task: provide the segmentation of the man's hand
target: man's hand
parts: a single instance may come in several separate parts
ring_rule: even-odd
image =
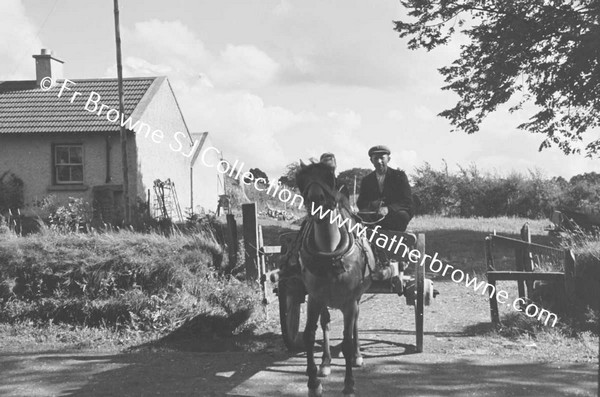
[[[378,214],[383,216],[387,216],[389,211],[388,212],[388,207],[384,206],[382,207],[380,207],[378,211]]]
[[[374,210],[378,210],[381,206],[383,202],[379,199],[374,201],[373,200],[370,204],[370,207],[374,209]]]

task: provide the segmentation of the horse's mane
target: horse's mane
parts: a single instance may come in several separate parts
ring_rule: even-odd
[[[347,212],[344,216],[352,216],[352,211],[347,197],[337,190],[337,183],[333,169],[328,165],[318,162],[314,162],[301,168],[296,174],[296,184],[301,193],[304,194],[306,186],[310,180],[318,180],[329,189],[330,194],[335,197],[335,200],[339,207]]]

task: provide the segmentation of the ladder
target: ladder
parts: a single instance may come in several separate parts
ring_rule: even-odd
[[[169,179],[162,181],[157,178],[154,182],[155,199],[154,202],[154,215],[165,219],[172,219],[177,218],[178,222],[182,222],[184,221],[177,194],[174,183]]]

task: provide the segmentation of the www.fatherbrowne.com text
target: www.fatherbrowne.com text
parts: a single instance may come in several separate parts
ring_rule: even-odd
[[[339,228],[347,224],[351,232],[355,232],[360,236],[366,236],[370,234],[367,238],[371,243],[377,234],[378,236],[374,243],[379,247],[387,250],[396,254],[402,249],[402,257],[407,258],[413,263],[424,266],[427,259],[430,259],[429,266],[429,270],[436,273],[441,273],[443,277],[449,272],[450,278],[457,283],[462,283],[464,280],[466,288],[472,288],[476,292],[480,291],[483,296],[487,292],[490,299],[495,293],[498,303],[510,305],[515,310],[524,312],[526,316],[533,318],[536,317],[540,322],[544,320],[544,325],[548,325],[549,320],[553,318],[552,327],[554,327],[558,319],[557,315],[544,309],[541,309],[531,302],[524,310],[520,306],[525,303],[525,299],[519,298],[515,299],[511,304],[507,304],[509,296],[506,291],[498,289],[484,281],[478,282],[477,278],[462,271],[449,264],[444,264],[438,258],[437,252],[432,256],[425,253],[421,259],[421,252],[416,249],[411,249],[403,242],[404,238],[397,239],[395,235],[390,238],[387,235],[376,232],[381,228],[378,224],[373,229],[369,229],[365,226],[348,218],[344,218],[340,213],[329,210],[324,211],[321,206],[316,207],[312,202],[311,213],[312,216],[318,215],[321,220],[328,216],[331,224],[337,223]]]

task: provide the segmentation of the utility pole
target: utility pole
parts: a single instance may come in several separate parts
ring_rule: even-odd
[[[127,139],[126,130],[123,124],[121,124],[120,131],[120,138],[122,158],[123,193],[125,216],[125,225],[131,225],[131,219],[129,193],[128,163],[127,146]],[[118,0],[114,0],[114,16],[115,26],[116,48],[117,63],[118,85],[119,109],[119,114],[124,118],[123,91],[122,64],[121,53],[120,23],[119,22],[119,7]]]
[[[357,200],[356,196],[357,184],[357,177],[355,174],[354,179],[353,196],[354,202],[354,206],[356,209],[356,204]]]

